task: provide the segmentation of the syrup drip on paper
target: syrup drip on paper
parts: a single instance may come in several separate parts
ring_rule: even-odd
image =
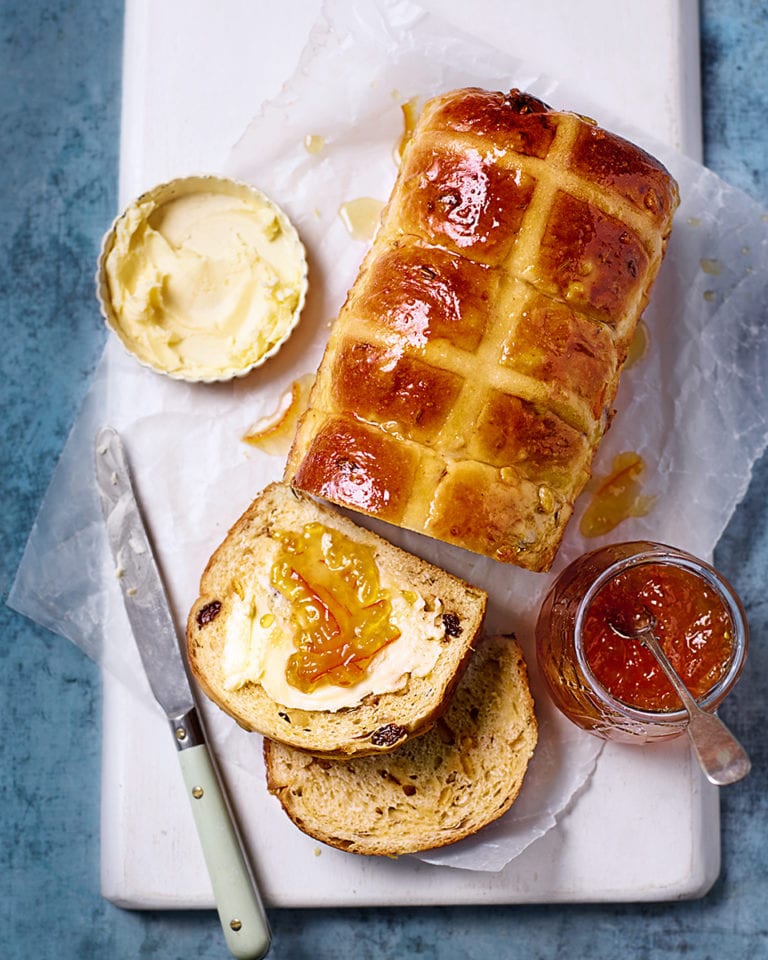
[[[348,232],[353,239],[367,242],[372,240],[378,227],[381,213],[384,203],[371,197],[362,197],[343,203],[339,209],[339,214]]]
[[[401,108],[403,116],[403,133],[395,148],[394,154],[395,162],[399,166],[402,160],[406,146],[412,137],[419,114],[418,105],[418,97],[413,96],[407,101],[401,104]]]
[[[607,476],[594,478],[586,489],[592,492],[592,497],[581,519],[580,528],[582,535],[589,538],[604,535],[612,530],[626,518],[646,516],[655,504],[656,496],[642,495],[640,479],[646,467],[643,459],[636,453],[629,451],[620,454],[614,458],[611,471]]]
[[[625,370],[631,367],[635,364],[647,353],[649,345],[649,331],[643,320],[639,321],[625,361]]]

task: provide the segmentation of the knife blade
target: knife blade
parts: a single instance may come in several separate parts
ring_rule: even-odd
[[[186,670],[178,638],[159,570],[134,491],[126,453],[119,433],[110,426],[100,429],[95,439],[95,475],[107,533],[125,608],[151,690],[167,717],[177,748],[177,754],[204,854],[224,935],[231,953],[242,960],[258,960],[267,954],[272,939],[264,907],[246,858],[224,790],[213,763]]]

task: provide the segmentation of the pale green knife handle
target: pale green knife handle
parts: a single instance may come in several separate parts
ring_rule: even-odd
[[[247,865],[242,848],[206,745],[202,743],[179,751],[178,756],[213,888],[217,908],[228,947],[233,955],[241,960],[258,960],[266,955],[270,946],[271,936],[264,908]]]

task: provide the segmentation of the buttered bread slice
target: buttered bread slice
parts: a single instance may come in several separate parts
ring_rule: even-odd
[[[317,758],[276,743],[263,743],[269,788],[298,827],[313,838],[348,852],[394,856],[440,847],[469,836],[506,812],[518,795],[537,741],[537,727],[524,659],[518,644],[510,637],[495,637],[482,640],[459,684],[447,712],[427,734],[410,740],[387,756],[371,756],[342,761]]]
[[[282,483],[270,484],[237,521],[210,560],[201,578],[200,593],[188,617],[187,642],[190,669],[206,695],[245,728],[282,743],[324,756],[343,757],[388,752],[412,736],[426,731],[447,707],[450,696],[464,670],[483,621],[487,599],[486,593],[398,548],[330,508]]]

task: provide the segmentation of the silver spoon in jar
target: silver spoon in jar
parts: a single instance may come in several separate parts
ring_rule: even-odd
[[[701,768],[709,781],[717,785],[727,785],[738,781],[746,776],[751,768],[751,762],[744,749],[718,716],[702,709],[698,704],[672,665],[655,635],[656,620],[647,610],[634,614],[631,625],[608,622],[612,632],[625,639],[636,639],[649,649],[674,687],[688,714],[689,720],[686,729],[690,741]]]

